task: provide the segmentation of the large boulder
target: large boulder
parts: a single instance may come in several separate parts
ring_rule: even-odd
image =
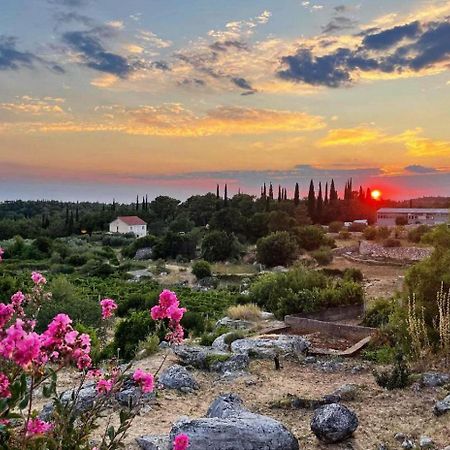
[[[181,391],[191,391],[198,388],[198,384],[191,374],[188,371],[185,367],[178,365],[173,365],[168,368],[163,372],[159,378],[159,382],[163,387],[171,389],[175,389]]]
[[[309,341],[301,336],[291,335],[281,335],[275,338],[249,338],[239,339],[231,343],[231,349],[233,353],[246,354],[252,357],[263,358],[272,358],[278,354],[286,356],[297,356],[306,352],[310,345]]]
[[[136,260],[145,260],[152,259],[153,253],[153,249],[149,247],[145,247],[137,250],[135,255],[134,258]]]
[[[435,407],[434,405],[433,411],[436,416],[440,416],[449,412],[450,412],[450,395],[447,395],[443,400],[436,402]]]
[[[229,372],[240,372],[246,370],[249,364],[249,360],[247,355],[236,355],[218,350],[209,347],[191,346],[182,345],[180,346],[176,346],[172,349],[176,355],[184,365],[192,366],[199,369],[222,373]]]
[[[216,322],[216,328],[222,327],[226,327],[231,329],[240,330],[250,329],[255,325],[251,322],[246,320],[235,319],[232,319],[228,317],[224,317]]]
[[[235,334],[235,332],[231,332],[220,335],[216,338],[211,345],[212,348],[220,351],[227,352],[230,350],[230,346],[224,341],[229,337],[227,336],[231,336]]]
[[[326,443],[338,443],[352,436],[359,424],[356,414],[343,405],[338,403],[333,403],[331,404],[325,405],[315,410],[311,423],[311,429],[319,440]]]
[[[185,419],[175,423],[171,431],[169,441],[173,441],[177,434],[184,433],[189,436],[190,443],[189,450],[204,450],[208,449],[221,450],[299,450],[299,444],[293,434],[279,422],[269,417],[253,413],[244,408],[242,401],[239,397],[233,394],[229,394],[220,397],[213,402],[208,411],[206,418],[189,420]]]

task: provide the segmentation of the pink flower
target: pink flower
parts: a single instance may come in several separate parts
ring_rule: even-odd
[[[161,320],[165,318],[165,313],[163,309],[158,305],[151,307],[150,313],[153,320]]]
[[[103,374],[101,370],[99,369],[92,369],[88,371],[87,376],[93,378],[101,378]]]
[[[113,386],[113,384],[112,380],[102,379],[101,379],[97,382],[96,386],[96,389],[99,394],[105,394],[111,391]]]
[[[37,285],[46,284],[47,282],[46,278],[40,273],[38,272],[32,272],[31,278],[33,282]]]
[[[1,373],[0,374],[0,398],[7,398],[11,397],[11,393],[9,389],[10,383],[9,379],[5,374]]]
[[[154,385],[154,378],[152,374],[144,372],[142,369],[136,369],[136,370],[133,375],[133,380],[140,385],[141,388],[144,393],[148,393],[153,391]]]
[[[0,262],[3,260],[4,250],[1,246],[0,249]]]
[[[27,436],[40,435],[52,430],[53,426],[52,424],[44,421],[38,418],[37,418],[29,420],[26,424],[26,432]]]
[[[173,305],[178,306],[179,302],[175,293],[175,292],[166,289],[161,292],[161,293],[159,297],[159,304],[160,304],[162,308],[167,309]]]
[[[101,300],[100,303],[102,310],[102,319],[106,319],[112,316],[114,310],[116,310],[118,306],[114,300],[107,298]]]
[[[21,305],[25,298],[25,295],[20,291],[17,292],[11,296],[11,301],[14,307],[17,307]]]
[[[12,305],[8,304],[0,303],[0,328],[3,329],[5,325],[9,322],[12,317],[14,313],[14,309]]]
[[[173,305],[167,309],[167,315],[168,317],[176,322],[180,322],[183,316],[186,311],[186,308],[180,308],[177,306]]]
[[[185,434],[180,434],[175,437],[173,444],[173,450],[185,450],[188,448],[189,444],[189,437]]]

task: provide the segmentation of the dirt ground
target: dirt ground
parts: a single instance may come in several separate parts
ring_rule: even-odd
[[[251,411],[271,416],[285,424],[298,438],[301,449],[344,449],[352,448],[358,450],[376,449],[380,443],[386,443],[393,449],[401,447],[393,438],[395,433],[402,432],[417,439],[422,435],[430,436],[440,450],[450,443],[450,421],[448,416],[435,417],[431,412],[435,400],[445,397],[445,391],[441,388],[415,390],[411,388],[395,391],[384,391],[376,385],[369,367],[365,371],[354,374],[348,369],[333,373],[324,372],[318,368],[295,361],[283,360],[281,371],[275,371],[272,361],[252,361],[250,377],[242,377],[232,381],[224,381],[214,374],[195,370],[194,375],[200,385],[200,389],[192,394],[183,394],[169,390],[158,391],[157,400],[150,410],[135,418],[126,440],[126,449],[138,449],[134,438],[147,434],[165,434],[169,432],[174,421],[183,416],[196,418],[204,416],[210,403],[219,395],[231,392],[239,394]],[[314,399],[330,393],[344,383],[351,383],[359,386],[360,392],[357,399],[346,404],[357,413],[360,424],[353,438],[345,443],[333,445],[321,445],[309,429],[312,410],[292,409],[274,409],[270,405],[288,394]],[[147,370],[156,371],[164,355],[159,354],[137,362],[136,366]],[[106,411],[106,417],[101,420],[99,429],[103,430],[111,417],[113,424],[117,424],[117,411]],[[75,381],[67,371],[61,378],[62,388],[70,387]],[[172,356],[167,359],[165,367],[176,362]],[[359,364],[357,360],[351,359],[351,365]]]
[[[402,292],[405,274],[408,267],[406,266],[372,265],[351,261],[341,256],[336,256],[331,264],[326,268],[343,270],[347,268],[356,268],[361,270],[364,276],[364,283],[366,298],[369,301],[374,298],[391,296],[393,294],[397,291]]]

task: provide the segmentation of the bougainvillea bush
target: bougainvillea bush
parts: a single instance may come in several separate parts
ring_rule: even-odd
[[[90,337],[74,329],[72,321],[68,315],[60,313],[55,316],[45,331],[40,334],[35,331],[36,317],[43,304],[52,301],[51,293],[46,290],[46,278],[37,271],[31,274],[33,289],[27,293],[19,291],[12,295],[10,303],[0,303],[0,448],[7,450],[60,450],[109,450],[124,448],[124,438],[138,411],[138,407],[124,407],[119,411],[120,425],[116,428],[108,425],[98,442],[92,444],[92,432],[97,429],[97,421],[125,382],[130,380],[139,387],[142,396],[154,390],[154,375],[139,369],[129,374],[131,365],[124,367],[112,360],[101,369],[92,367]],[[165,289],[160,296],[158,305],[152,308],[151,316],[154,320],[167,323],[169,331],[166,339],[174,345],[182,341],[184,333],[180,323],[186,308],[180,308],[176,294]],[[68,399],[57,393],[57,377],[59,372],[66,367],[75,367],[80,373],[80,382]],[[77,407],[82,386],[89,380],[94,381],[97,394],[94,404],[86,411],[80,412]],[[43,419],[33,407],[33,402],[38,391],[53,402],[50,417]],[[109,320],[118,306],[113,299],[102,299],[99,306],[104,320]],[[178,435],[173,443],[173,449],[180,450],[188,449],[189,441],[186,435]],[[3,254],[0,247],[0,263]]]

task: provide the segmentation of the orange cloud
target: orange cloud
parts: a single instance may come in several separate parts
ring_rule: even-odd
[[[360,126],[355,128],[345,128],[329,130],[326,136],[317,142],[319,147],[350,145],[359,145],[374,141],[384,137],[383,135],[378,129],[364,126]]]

